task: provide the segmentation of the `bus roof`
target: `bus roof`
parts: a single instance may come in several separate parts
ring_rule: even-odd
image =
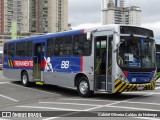
[[[44,38],[42,39],[46,38],[47,39],[53,37],[61,37],[69,35],[67,36],[72,35],[82,34],[84,30],[82,29],[78,30],[73,30],[61,32],[55,33],[51,33],[43,35],[33,36],[25,38],[18,39],[14,40],[8,40],[4,42],[6,43],[17,42],[24,41],[28,41],[32,40],[35,41],[33,40],[37,41],[38,38],[38,40]]]
[[[87,32],[95,30],[95,29],[99,31],[108,29],[114,29],[114,30],[119,27],[122,26],[129,26],[138,27],[138,26],[131,25],[121,24],[111,24],[107,25],[103,25],[96,27],[84,29],[74,30],[60,32],[54,33],[50,33],[42,35],[27,37],[28,38],[23,38],[15,40],[8,40],[4,42],[7,43],[17,42],[26,41],[35,41],[39,40],[43,38],[43,39],[46,38],[46,39],[54,37],[59,37],[74,35],[82,34]],[[144,27],[139,27],[141,28],[142,28]]]

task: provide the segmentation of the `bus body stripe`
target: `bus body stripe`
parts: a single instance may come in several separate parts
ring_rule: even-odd
[[[114,84],[115,85],[116,85],[114,89],[114,91],[115,93],[122,92],[136,91],[140,91],[138,89],[138,87],[142,86],[145,88],[142,90],[154,90],[156,85],[156,81],[150,82],[152,83],[138,84],[130,84],[123,82],[120,80],[116,80]]]
[[[119,89],[119,92],[123,92],[125,88],[126,88],[128,84],[125,84],[121,89],[120,91]]]
[[[82,34],[84,34],[85,30],[86,29],[82,29]]]
[[[83,72],[83,57],[81,55],[80,60],[80,72]]]
[[[120,80],[116,80],[115,85],[116,87],[117,85],[117,84],[121,82]]]
[[[11,67],[13,67],[13,64],[11,59],[10,62]]]
[[[44,69],[46,65],[46,61],[45,60],[41,60],[41,68],[43,68]]]
[[[119,92],[117,91],[122,87],[124,83],[123,82],[118,86],[116,87],[115,92]]]
[[[8,65],[10,68],[10,61],[8,59]]]
[[[124,81],[123,83],[122,81],[123,85],[116,91],[118,92],[122,91],[121,90],[125,85]]]

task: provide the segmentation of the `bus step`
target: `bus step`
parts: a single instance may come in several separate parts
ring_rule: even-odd
[[[34,79],[34,82],[41,82],[41,79]]]
[[[104,82],[98,82],[97,87],[97,89],[105,89],[106,87],[106,83]]]
[[[104,89],[97,89],[96,92],[106,92],[106,90]]]
[[[36,82],[36,85],[44,85],[44,83],[42,82]]]
[[[108,93],[106,92],[111,93],[111,90],[99,89],[97,89],[95,93]]]

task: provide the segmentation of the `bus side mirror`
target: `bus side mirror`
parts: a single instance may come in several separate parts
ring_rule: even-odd
[[[118,50],[120,46],[123,42],[119,42],[116,46],[117,47],[114,51],[114,52],[118,52],[116,51]]]
[[[115,52],[119,49],[120,45],[125,42],[125,40],[121,40],[116,46],[117,48],[113,51]]]

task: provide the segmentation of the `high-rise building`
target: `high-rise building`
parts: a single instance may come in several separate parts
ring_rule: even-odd
[[[108,24],[127,24],[136,25],[140,26],[141,24],[141,12],[140,7],[134,6],[124,7],[124,0],[114,0],[116,1],[110,0],[102,0],[102,4],[105,4],[103,3],[107,3],[107,6],[105,7],[101,6],[104,7],[102,9],[102,23],[103,25]]]
[[[17,22],[17,31],[19,32],[26,33],[31,32],[42,33],[55,32],[68,30],[68,0],[0,0],[0,32],[3,33],[10,33],[11,31],[11,24],[13,20]]]

